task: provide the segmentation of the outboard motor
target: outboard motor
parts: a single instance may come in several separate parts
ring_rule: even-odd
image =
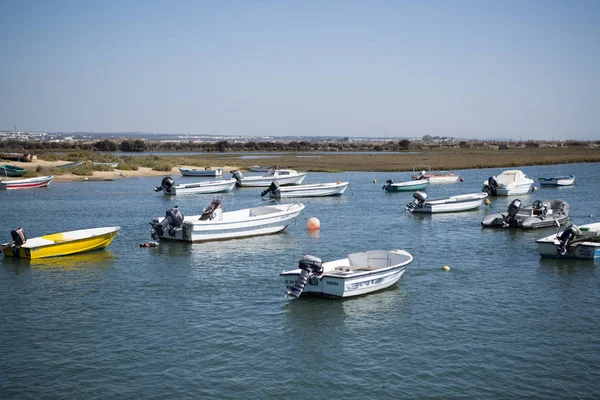
[[[497,195],[497,189],[499,185],[496,177],[491,175],[488,179],[487,184],[484,184],[483,189],[485,191],[490,195]]]
[[[151,231],[151,235],[154,240],[158,240],[166,231],[171,237],[175,237],[175,230],[181,228],[183,224],[184,217],[179,210],[177,205],[171,209],[166,211],[165,217],[161,223],[150,223],[152,227],[150,231]]]
[[[267,189],[266,189],[261,193],[261,197],[269,193],[270,192],[274,193],[279,189],[279,185],[276,180],[274,180]]]
[[[199,220],[203,221],[210,220],[216,218],[218,210],[220,211],[222,202],[220,199],[214,199],[203,209],[203,214],[200,216]]]
[[[427,179],[426,175],[426,171],[424,170],[422,170],[419,174],[417,178],[415,179],[418,180],[422,180]]]
[[[556,252],[560,255],[563,256],[567,254],[567,248],[569,243],[576,235],[579,231],[578,227],[572,224],[564,230],[557,238],[559,242],[559,246]]]
[[[412,194],[415,200],[413,200],[413,202],[407,204],[405,207],[407,212],[413,212],[413,210],[425,202],[427,198],[427,194],[423,192],[418,191]]]
[[[322,261],[317,257],[309,255],[305,255],[299,262],[299,268],[302,270],[296,281],[294,286],[287,286],[286,296],[296,298],[300,296],[309,278],[320,274],[323,272]]]
[[[241,171],[237,170],[233,170],[235,171],[232,171],[232,176],[237,180],[236,184],[237,186],[241,186],[241,180],[243,179],[243,175],[242,175]]]
[[[383,186],[382,189],[383,190],[391,186],[394,182],[394,180],[393,179],[389,179],[386,181],[386,185]]]
[[[167,193],[171,193],[171,189],[174,185],[174,180],[170,177],[164,177],[161,182],[161,186],[156,186],[154,189],[155,192],[163,191],[163,190]]]
[[[519,210],[521,205],[521,201],[518,199],[516,199],[512,201],[507,210],[507,214],[504,218],[504,224],[503,222],[504,227],[513,226],[517,226],[518,221],[516,218],[516,216]]]
[[[15,245],[20,246],[26,243],[26,237],[22,228],[18,228],[16,229],[11,231],[11,236]]]
[[[539,215],[544,216],[547,214],[548,210],[551,206],[549,202],[547,201],[542,201],[538,200],[533,202],[532,207],[534,215]]]

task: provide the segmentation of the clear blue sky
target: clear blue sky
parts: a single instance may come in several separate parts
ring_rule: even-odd
[[[600,140],[600,0],[522,1],[457,0],[423,1],[338,1],[334,0],[270,1],[106,1],[0,0],[0,129],[56,131],[119,132],[137,131],[175,133],[249,135],[422,136],[426,134],[475,138],[569,139]]]

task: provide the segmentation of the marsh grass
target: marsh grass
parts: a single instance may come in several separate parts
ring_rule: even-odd
[[[315,154],[310,152],[288,153],[276,157],[254,158],[250,161],[241,157],[248,154],[226,154],[216,153],[180,156],[176,154],[164,156],[149,155],[139,156],[117,156],[92,152],[44,153],[38,158],[49,161],[66,159],[70,161],[86,160],[90,161],[83,166],[72,169],[47,169],[38,167],[34,172],[28,172],[28,176],[52,174],[59,175],[71,173],[89,176],[94,170],[101,171],[113,169],[106,166],[91,166],[91,161],[101,162],[120,162],[118,170],[130,170],[135,171],[142,167],[150,168],[156,171],[171,171],[172,167],[186,166],[199,167],[211,166],[215,167],[226,166],[247,170],[253,165],[265,165],[311,172],[324,172],[337,173],[345,171],[401,172],[412,171],[415,166],[421,164],[430,166],[432,170],[447,170],[476,169],[500,167],[507,168],[517,168],[525,166],[591,162],[600,162],[600,148],[580,147],[551,148],[485,149],[439,149],[408,153],[384,153],[354,154],[324,153]],[[314,158],[305,156],[314,154]]]

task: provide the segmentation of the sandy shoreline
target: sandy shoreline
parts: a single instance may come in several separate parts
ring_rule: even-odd
[[[66,173],[58,175],[54,175],[54,181],[59,182],[86,181],[102,181],[127,178],[138,177],[165,176],[180,174],[178,167],[172,168],[170,172],[164,171],[156,171],[146,167],[140,167],[136,170],[120,170],[118,167],[111,171],[93,171],[93,176],[87,176],[77,175],[70,173]],[[6,161],[4,164],[14,165],[34,172],[38,166],[49,168],[55,168],[67,164],[71,161],[48,161],[37,159],[36,161],[30,162],[26,162]],[[233,166],[217,167],[211,168],[223,168],[223,175],[239,168]],[[181,165],[182,168],[197,168],[199,167]],[[23,178],[10,178],[2,177],[4,180],[21,179]]]
[[[415,166],[425,164],[433,170],[452,170],[490,168],[519,169],[524,166],[539,165],[550,165],[593,162],[600,162],[600,148],[592,147],[559,147],[555,148],[512,148],[508,150],[480,149],[444,149],[428,151],[397,153],[374,152],[366,153],[324,153],[320,152],[276,153],[258,153],[249,158],[247,153],[209,153],[193,155],[181,155],[177,153],[161,156],[166,165],[173,166],[170,171],[158,171],[139,165],[137,170],[122,170],[118,168],[110,171],[93,171],[93,175],[84,176],[71,174],[68,169],[58,171],[54,170],[55,181],[86,181],[157,176],[180,175],[178,167],[202,169],[209,165],[212,169],[223,168],[223,179],[229,179],[231,171],[238,169],[245,172],[253,165],[277,166],[300,171],[315,172],[412,172]],[[50,169],[69,163],[71,161],[47,161],[39,158],[33,162],[14,162],[0,159],[0,164],[16,165],[34,172],[38,166]],[[46,173],[42,171],[38,175]]]

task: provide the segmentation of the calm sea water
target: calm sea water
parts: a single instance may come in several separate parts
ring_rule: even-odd
[[[49,189],[0,192],[2,239],[8,242],[11,228],[23,227],[28,237],[81,228],[121,225],[121,234],[108,249],[76,256],[38,261],[0,259],[0,398],[158,398],[354,399],[377,398],[600,398],[600,277],[595,262],[540,259],[534,239],[553,233],[554,228],[530,231],[481,230],[480,221],[487,213],[504,211],[513,198],[494,198],[492,206],[466,213],[426,216],[405,214],[403,205],[412,200],[411,193],[385,193],[381,188],[386,179],[409,180],[409,173],[310,173],[305,183],[351,181],[350,189],[340,198],[300,199],[307,207],[284,234],[240,240],[191,245],[164,242],[157,248],[138,248],[148,237],[149,220],[177,204],[184,214],[197,214],[212,197],[208,195],[181,196],[171,199],[152,191],[161,178],[143,178],[101,182],[53,183]],[[285,299],[279,272],[295,267],[303,254],[313,254],[327,261],[360,250],[405,248],[415,256],[407,275],[388,290],[349,300]],[[576,185],[568,188],[544,188],[521,198],[526,204],[538,199],[562,198],[571,204],[572,222],[579,224],[600,220],[600,164],[572,164],[520,168],[531,177],[575,173]],[[480,191],[483,181],[503,169],[460,171],[465,182],[429,188],[430,198]],[[260,201],[260,189],[238,189],[223,196],[225,211],[246,208]],[[311,215],[321,219],[321,231],[308,233],[305,223]]]

